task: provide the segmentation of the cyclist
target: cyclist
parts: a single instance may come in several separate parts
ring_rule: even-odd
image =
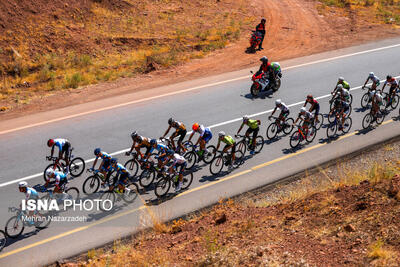
[[[226,135],[225,132],[221,131],[218,133],[219,137],[216,149],[215,148],[214,155],[219,148],[221,142],[225,143],[225,147],[223,149],[223,153],[226,152],[230,149],[231,149],[231,155],[230,153],[231,159],[231,161],[229,165],[229,169],[232,169],[233,167],[233,163],[235,160],[236,141],[229,135]]]
[[[207,127],[202,126],[204,125],[199,125],[198,123],[194,123],[192,126],[192,129],[193,131],[190,136],[188,140],[190,141],[195,133],[199,133],[200,136],[199,137],[197,141],[194,145],[197,146],[199,143],[200,145],[200,149],[198,152],[199,157],[199,161],[203,158],[204,154],[209,152],[208,150],[207,152],[205,147],[208,142],[212,139],[212,134],[211,130]]]
[[[151,148],[150,142],[149,138],[138,135],[136,131],[132,132],[131,136],[133,143],[129,152],[124,153],[128,156],[132,153],[133,149],[135,149],[142,159],[143,157],[143,155],[140,150],[141,148],[145,148],[147,149]]]
[[[62,188],[61,188],[66,182],[67,184],[67,174],[62,172],[51,170],[53,169],[50,169],[46,171],[47,180],[45,184],[46,189],[47,188],[50,181],[50,178],[54,178],[55,180],[55,187],[53,191],[53,193],[62,193]]]
[[[306,133],[307,132],[310,124],[313,122],[314,118],[313,114],[309,111],[307,111],[305,107],[303,107],[300,109],[300,113],[299,113],[297,118],[294,123],[295,124],[300,120],[304,121],[303,122],[303,126]]]
[[[181,190],[183,183],[183,173],[186,167],[187,163],[186,159],[182,156],[175,152],[171,150],[168,150],[166,153],[167,159],[169,159],[165,161],[164,166],[170,160],[172,160],[172,164],[169,168],[169,172],[172,173],[175,166],[175,169],[178,175],[179,175],[179,179],[178,180],[179,182],[176,188],[175,187],[175,192],[179,192]]]
[[[25,181],[21,181],[18,186],[21,193],[25,193],[26,201],[31,200],[29,199],[38,200],[39,196],[38,192],[33,188],[29,187],[28,188],[28,183]],[[29,211],[28,214],[28,216],[32,216],[34,213],[34,211]],[[20,207],[22,205],[21,203]],[[32,223],[33,225],[33,220]]]
[[[256,73],[256,77],[257,76],[263,73],[263,78],[264,80],[268,79],[270,82],[270,75],[273,71],[271,64],[266,56],[263,56],[260,60],[262,63],[260,67],[258,72]]]
[[[277,121],[278,127],[278,132],[282,131],[281,130],[281,123],[285,123],[286,118],[287,118],[290,113],[290,111],[287,105],[280,100],[282,99],[277,99],[275,102],[275,107],[272,113],[269,117],[270,120],[271,118],[278,108],[281,112],[280,113]]]
[[[53,157],[54,151],[55,146],[57,146],[59,150],[59,154],[58,158],[60,159],[64,159],[66,162],[66,171],[68,174],[69,170],[69,158],[71,149],[71,145],[69,141],[66,139],[60,138],[56,138],[58,139],[49,139],[47,143],[48,147],[51,147],[51,153],[50,157]],[[64,158],[63,156],[64,154]]]
[[[350,86],[348,82],[344,80],[344,78],[339,76],[338,81],[335,87],[331,93],[333,95],[335,95],[339,85],[342,85],[342,88],[344,88],[348,90],[350,90]]]
[[[376,115],[380,107],[383,103],[383,98],[381,94],[380,94],[375,90],[370,92],[370,97],[372,101],[371,112],[372,115],[375,119],[376,117]]]
[[[93,171],[98,160],[100,157],[102,160],[102,161],[98,169],[106,178],[102,183],[102,187],[109,180],[109,176],[111,168],[111,162],[110,162],[112,157],[107,153],[103,151],[102,152],[100,148],[96,148],[94,151],[94,154],[96,157],[94,161],[93,165],[91,169]]]
[[[318,114],[319,114],[320,106],[319,102],[315,99],[313,97],[311,94],[309,94],[306,99],[305,103],[304,103],[303,107],[306,107],[307,103],[310,103],[311,105],[309,112],[313,112],[314,110],[314,115],[316,123],[319,123]]]
[[[265,28],[266,20],[267,19],[263,18],[260,23],[256,26],[256,32],[257,32],[261,33],[262,37],[261,42],[260,42],[258,50],[262,50],[263,49],[262,46],[263,42],[266,32]]]
[[[252,155],[256,152],[254,152],[256,144],[256,138],[258,134],[259,130],[259,125],[261,124],[260,120],[252,120],[246,115],[244,116],[243,117],[243,121],[239,129],[238,130],[236,135],[240,135],[239,134],[245,124],[246,125],[248,126],[247,132],[246,130],[245,136],[248,137],[251,133],[253,134],[252,136],[250,148],[250,154]]]
[[[350,103],[350,94],[349,90],[345,89],[343,85],[342,84],[338,84],[334,93],[333,97],[331,101],[333,101],[338,97],[340,97],[342,100],[347,102]]]
[[[125,185],[130,176],[130,175],[126,168],[118,162],[117,158],[112,158],[110,162],[111,162],[111,166],[113,170],[117,173],[118,177],[118,183],[117,181],[118,187],[118,192],[121,193],[125,192],[126,195],[128,195],[130,191],[129,189],[125,187]],[[113,190],[115,185],[114,183],[114,185],[110,185],[110,186],[109,190]]]
[[[390,75],[389,74],[386,78],[386,81],[384,83],[382,88],[382,92],[383,92],[386,85],[389,85],[390,87],[389,92],[390,102],[388,98],[388,100],[386,104],[386,108],[387,107],[392,104],[391,103],[396,93],[396,90],[399,84],[398,83],[395,78],[394,78]]]
[[[158,161],[157,167],[160,169],[165,158],[165,155],[161,157],[161,155],[165,154],[169,149],[167,146],[159,142],[155,139],[151,139],[150,142],[150,144],[151,148],[147,150],[145,156],[145,160],[147,160],[150,156],[153,151],[156,150],[159,152]]]
[[[182,142],[186,135],[187,131],[185,126],[183,123],[176,121],[172,118],[169,118],[168,122],[169,126],[166,131],[162,137],[163,138],[167,135],[171,128],[175,128],[176,129],[174,133],[171,135],[169,139],[170,139],[172,146],[173,149],[177,151],[179,151],[175,146],[174,140],[173,139],[178,136],[179,136],[178,142],[177,143],[179,148],[184,152],[186,151],[185,147],[182,144]]]
[[[370,72],[369,75],[366,80],[365,83],[362,88],[366,88],[365,87],[370,79],[372,81],[372,85],[369,91],[370,92],[376,90],[377,86],[381,85],[380,84],[380,79],[372,72]]]
[[[340,123],[339,130],[342,130],[345,118],[348,113],[350,109],[350,104],[346,101],[344,101],[338,98],[336,98],[334,102],[334,106],[332,110],[330,111],[329,116],[331,116],[334,112],[336,117],[337,115],[338,120],[340,120]]]

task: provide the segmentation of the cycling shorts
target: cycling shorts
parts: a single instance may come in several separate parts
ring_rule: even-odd
[[[176,164],[175,167],[178,174],[183,174],[184,171],[186,167],[187,163],[185,162],[186,163]]]
[[[255,129],[248,128],[246,132],[246,135],[251,135],[249,134],[253,133],[253,139],[257,137],[259,131],[259,127]]]
[[[184,139],[187,133],[187,132],[186,128],[185,130],[181,129],[179,129],[174,133],[174,137],[175,137],[179,136],[178,143],[182,143],[182,142]]]
[[[129,173],[127,172],[123,172],[125,173],[121,173],[119,176],[118,183],[122,185],[126,184],[126,181],[129,177]]]
[[[313,111],[315,111],[315,116],[317,116],[318,115],[320,110],[320,106],[318,102],[317,104],[315,104],[312,110],[311,109],[311,113]]]
[[[212,135],[211,131],[205,131],[204,135],[203,135],[202,139],[207,143],[212,139]]]
[[[65,143],[62,148],[62,153],[64,153],[66,159],[67,158],[68,158],[70,154],[71,144],[69,142],[65,142]]]
[[[236,151],[236,144],[237,143],[233,144],[231,149],[233,150],[231,151],[233,155]],[[225,145],[226,146],[222,149],[224,150],[228,147],[232,145],[227,145],[229,144]]]

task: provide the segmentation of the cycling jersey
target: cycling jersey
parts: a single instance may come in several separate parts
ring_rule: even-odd
[[[26,196],[26,200],[31,199],[38,199],[39,196],[36,190],[30,187],[27,187],[25,195]]]
[[[378,94],[380,93],[376,93],[375,92],[374,97],[377,103],[382,103],[383,98],[382,95]]]
[[[142,141],[138,142],[138,145],[141,147],[150,147],[150,143],[148,138],[141,136],[139,136],[139,140],[140,140]]]
[[[310,103],[311,105],[315,104],[315,106],[319,105],[319,102],[315,99],[314,98],[310,101],[306,100],[305,104]]]
[[[253,129],[257,129],[259,126],[257,120],[253,120],[249,119],[246,124],[247,126],[248,124],[249,128]]]
[[[149,152],[150,153],[151,153],[155,150],[159,151],[157,152],[165,153],[169,148],[165,145],[161,143],[157,142],[157,144],[156,148],[152,147]]]
[[[378,87],[380,83],[380,79],[376,76],[371,77],[373,78],[369,77],[369,79],[373,80],[371,81],[374,82]]]
[[[304,120],[310,120],[314,118],[313,114],[311,112],[307,111],[306,111],[304,115],[300,113],[300,115],[304,117]]]
[[[186,130],[186,128],[184,124],[180,122],[176,122],[171,125],[171,126],[176,129],[179,130]]]
[[[108,153],[101,151],[97,157],[96,155],[96,159],[100,157],[101,159],[106,160],[110,160],[111,158],[111,157]]]
[[[349,97],[350,96],[350,92],[348,90],[344,89],[342,91],[342,95],[345,97]]]
[[[202,138],[205,142],[207,142],[212,138],[212,134],[209,128],[205,127],[202,125],[201,124],[198,130],[199,133]]]
[[[127,173],[128,173],[128,172],[124,166],[119,163],[118,162],[114,168],[113,166],[113,170],[117,172],[118,174]]]
[[[174,153],[173,157],[172,161],[173,159],[173,163],[172,166],[184,164],[186,163],[186,159],[182,156],[176,153]]]
[[[57,138],[59,139],[54,139],[54,146],[57,146],[61,152],[62,149],[63,150],[64,145],[69,142],[68,141],[67,139]]]
[[[288,106],[284,103],[282,102],[280,106],[276,106],[282,111],[280,112],[289,112],[289,110]]]
[[[393,78],[389,81],[386,80],[384,83],[384,86],[389,85],[391,86],[389,87],[397,87],[398,85],[398,83],[395,78]]]
[[[60,182],[62,182],[66,181],[67,177],[67,175],[65,173],[57,171],[55,171],[55,183],[56,185],[60,185]]]
[[[350,86],[348,82],[344,81],[342,82],[338,82],[337,85],[342,84],[344,89],[345,89],[349,90],[350,88]]]
[[[230,136],[229,135],[225,135],[223,139],[221,141],[228,145],[232,145],[235,144],[235,140]]]

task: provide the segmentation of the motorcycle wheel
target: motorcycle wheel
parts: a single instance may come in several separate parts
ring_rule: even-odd
[[[250,91],[253,97],[257,97],[259,95],[260,91],[260,85],[256,83],[252,83],[254,84],[252,85]]]

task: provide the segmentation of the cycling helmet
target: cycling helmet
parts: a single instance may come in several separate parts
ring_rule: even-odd
[[[313,99],[313,95],[309,94],[308,96],[307,94],[307,99]]]
[[[304,107],[303,106],[300,110],[300,113],[305,113],[306,112],[306,108]]]
[[[134,139],[138,136],[137,132],[135,131],[131,133],[131,138]]]
[[[197,131],[199,128],[199,124],[198,123],[194,123],[192,127],[193,132],[194,131]]]
[[[111,158],[110,163],[113,165],[117,163],[118,159],[116,158]]]
[[[339,82],[343,82],[344,80],[344,78],[343,77],[339,77],[338,80]]]
[[[155,139],[151,139],[150,141],[150,145],[153,146],[157,143],[157,140]]]
[[[174,151],[170,149],[166,151],[166,155],[170,156],[174,154]]]
[[[48,147],[52,147],[54,144],[54,140],[53,139],[49,139],[47,143]]]
[[[343,85],[342,84],[338,84],[337,86],[337,90],[340,91],[344,90],[343,89]]]
[[[389,80],[393,79],[392,78],[392,76],[391,75],[387,75],[386,79]]]
[[[168,124],[171,125],[174,121],[174,119],[173,118],[169,118],[168,120]]]
[[[370,78],[374,77],[374,72],[370,72],[369,75]]]
[[[248,115],[244,115],[243,118],[244,123],[245,122],[249,120],[249,116]]]
[[[20,183],[19,181],[19,188],[26,188],[28,185],[29,184],[25,181],[21,181]]]
[[[266,23],[266,19],[264,18],[262,18],[261,21],[261,23]]]
[[[94,151],[94,155],[98,156],[96,155],[100,154],[101,150],[100,148],[96,148]]]
[[[219,137],[224,137],[225,136],[225,132],[221,131],[218,133]]]
[[[280,105],[281,103],[281,99],[277,99],[275,102],[276,105]]]
[[[264,63],[268,63],[268,58],[266,56],[262,56],[264,57],[260,58],[260,62],[261,61]]]
[[[52,176],[56,173],[55,172],[53,169],[48,169],[46,172],[46,177],[50,178]]]

